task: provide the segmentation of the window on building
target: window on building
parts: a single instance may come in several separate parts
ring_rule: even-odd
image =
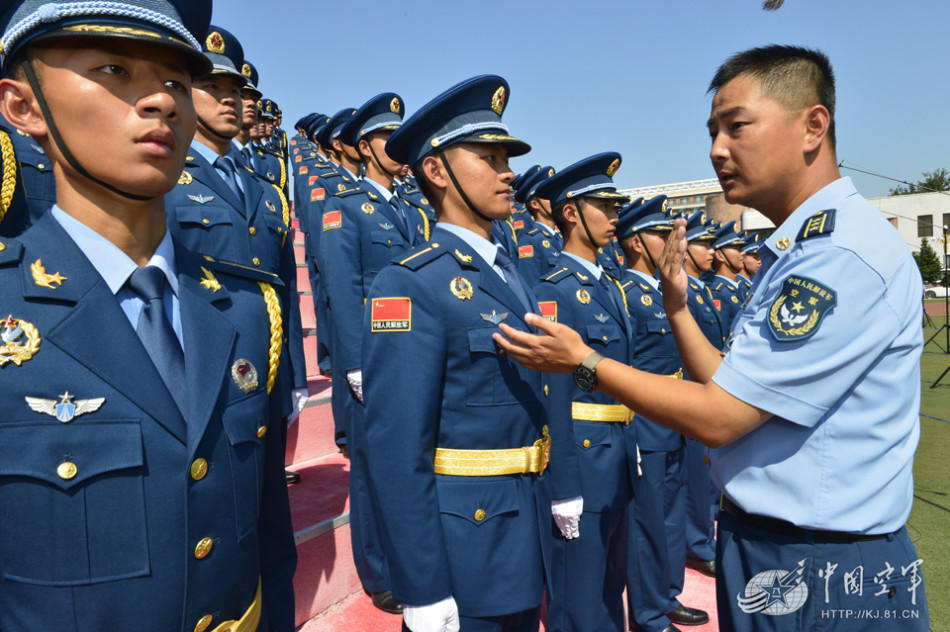
[[[943,216],[942,222],[942,226],[945,226],[949,228],[950,228],[950,213],[944,213]]]
[[[918,237],[932,237],[934,228],[933,223],[933,215],[928,214],[926,215],[918,215],[917,220],[917,229]]]

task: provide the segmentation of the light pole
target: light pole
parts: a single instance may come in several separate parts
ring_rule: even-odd
[[[943,249],[944,258],[943,262],[944,266],[943,284],[945,292],[945,331],[946,341],[945,348],[950,354],[950,264],[950,257],[948,257],[948,247],[950,247],[950,239],[947,238],[950,233],[950,227],[944,223],[943,228]]]

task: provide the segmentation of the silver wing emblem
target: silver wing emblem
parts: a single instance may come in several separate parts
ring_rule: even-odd
[[[215,199],[215,196],[194,195],[189,194],[187,197],[198,204],[203,205],[209,203]]]
[[[64,423],[68,423],[75,418],[84,414],[95,412],[105,403],[105,397],[94,398],[77,401],[67,390],[59,400],[25,396],[25,400],[33,411],[52,416]]]
[[[792,314],[791,310],[789,310],[786,304],[783,304],[780,309],[780,316],[784,324],[791,328],[799,326],[807,320],[810,314],[796,315]]]

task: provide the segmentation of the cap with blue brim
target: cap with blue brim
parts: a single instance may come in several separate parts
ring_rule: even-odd
[[[343,141],[352,146],[356,146],[363,137],[374,132],[385,131],[395,131],[402,124],[405,108],[402,98],[397,93],[387,92],[375,96],[361,106],[343,126],[340,131],[340,135]]]
[[[712,247],[719,249],[728,246],[739,248],[745,245],[746,241],[744,233],[739,229],[736,221],[731,221],[719,228],[715,235],[715,240]]]
[[[546,179],[536,190],[535,195],[550,201],[554,205],[580,197],[590,197],[620,201],[626,201],[628,197],[618,192],[612,178],[621,164],[621,155],[616,152],[603,152],[584,159],[569,166]]]
[[[621,240],[641,231],[649,230],[658,231],[671,231],[673,224],[673,220],[667,212],[667,196],[659,195],[642,203],[635,201],[626,205],[620,210],[616,230],[617,238]]]
[[[540,168],[521,182],[521,186],[517,189],[514,197],[520,204],[526,204],[528,200],[536,196],[537,191],[541,184],[549,178],[554,176],[556,172],[552,166],[539,167]]]
[[[713,241],[715,237],[716,226],[707,217],[704,211],[696,211],[687,218],[686,231],[685,238],[689,241]]]

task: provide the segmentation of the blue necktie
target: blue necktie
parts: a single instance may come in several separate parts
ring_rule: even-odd
[[[242,154],[248,167],[254,169],[256,172],[256,167],[253,160],[252,153],[249,147],[245,146],[241,151]]]
[[[234,164],[228,156],[220,156],[214,161],[214,166],[218,171],[226,185],[243,204],[244,200],[243,194],[238,186],[236,169]]]
[[[146,350],[181,412],[185,412],[185,392],[184,357],[182,348],[171,324],[165,314],[163,298],[166,283],[164,273],[156,266],[145,266],[136,269],[126,283],[145,303],[137,323],[136,332]]]
[[[408,221],[402,205],[398,204],[401,200],[397,195],[393,195],[389,201],[394,210],[396,215],[402,223],[403,232],[408,235]]]
[[[533,312],[537,311],[537,307],[532,307],[531,302],[521,281],[520,276],[511,260],[505,252],[499,247],[496,255],[495,262],[501,267],[505,274],[506,280],[509,287],[522,303],[525,308],[526,312]]]
[[[623,316],[628,316],[627,312],[621,300],[618,300],[618,297],[615,292],[622,291],[616,285],[605,271],[602,271],[600,280],[602,286],[608,294],[612,304],[619,314]]]

